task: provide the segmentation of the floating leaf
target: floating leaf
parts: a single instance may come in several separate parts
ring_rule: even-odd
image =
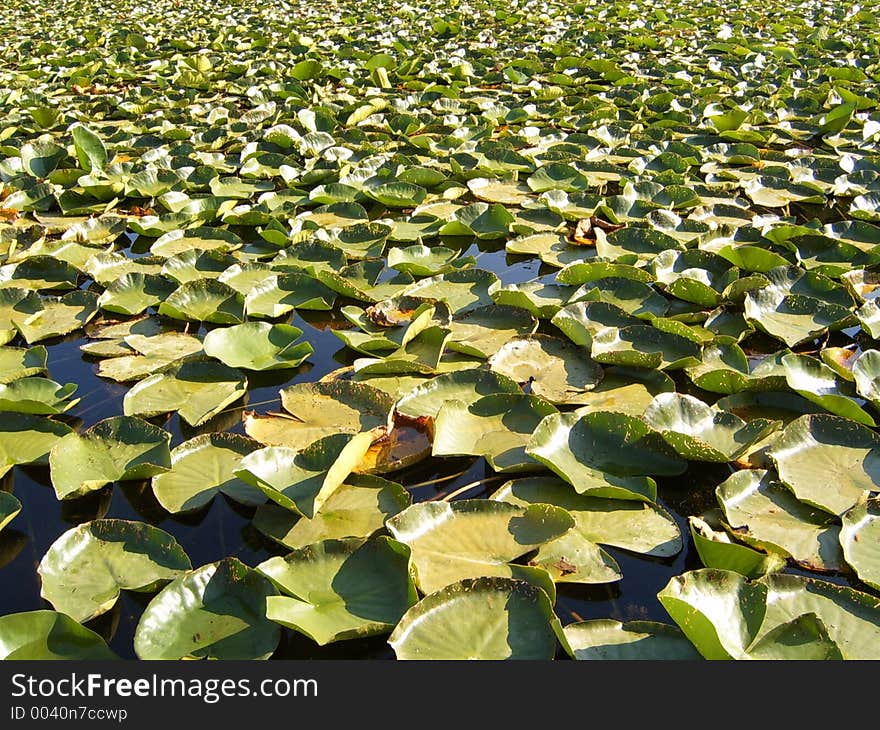
[[[171,470],[153,477],[151,486],[158,502],[171,513],[176,513],[197,510],[211,502],[219,492],[235,501],[246,505],[257,506],[266,502],[263,493],[235,477],[234,473],[238,468],[242,457],[260,448],[260,444],[248,438],[232,433],[212,433],[195,436],[171,450]]]
[[[214,329],[204,337],[204,353],[219,360],[227,366],[259,371],[295,368],[311,355],[315,349],[309,342],[295,342],[302,334],[302,330],[290,325],[259,322],[249,322],[238,325]]]
[[[20,513],[22,506],[20,502],[13,495],[8,492],[0,492],[0,532],[4,528]]]
[[[473,659],[491,660],[508,659],[554,659],[562,631],[546,594],[539,588],[523,580],[495,577],[484,577],[459,581],[425,597],[404,615],[388,640],[399,660],[414,659],[452,660]]]
[[[185,573],[170,583],[151,600],[141,616],[134,635],[134,648],[138,658],[175,660],[188,658],[243,659],[266,659],[274,652],[280,639],[280,627],[266,618],[267,598],[276,594],[272,583],[255,570],[249,568],[233,556]]]
[[[758,441],[777,428],[780,423],[757,418],[747,423],[731,412],[715,410],[693,396],[676,393],[658,394],[642,415],[646,423],[660,433],[682,458],[694,461],[723,462],[734,461]]]
[[[840,541],[846,561],[854,568],[861,581],[875,589],[880,588],[880,563],[878,531],[880,527],[880,505],[877,498],[872,498],[854,506],[842,515],[843,526],[840,531]]]
[[[239,469],[234,472],[235,476],[247,483],[260,489],[270,499],[283,507],[308,518],[314,518],[328,500],[361,462],[372,444],[372,435],[368,432],[356,434],[337,434],[319,439],[300,451],[286,447],[265,447],[242,458]]]
[[[673,517],[658,505],[640,501],[598,498],[578,493],[573,486],[555,477],[536,476],[517,479],[506,482],[490,498],[524,506],[544,503],[558,506],[568,511],[575,521],[575,530],[589,541],[658,557],[668,557],[680,553],[683,544],[680,531]]]
[[[582,660],[692,660],[702,658],[693,645],[677,627],[651,621],[635,621],[624,623],[611,619],[597,619],[565,625],[563,631],[575,659]]]
[[[84,495],[114,481],[145,479],[171,469],[170,433],[141,419],[129,416],[115,416],[100,421],[82,433],[70,433],[59,440],[49,451],[49,463],[52,483],[59,500]]]
[[[842,514],[863,499],[868,491],[876,491],[880,482],[880,437],[871,429],[841,417],[823,414],[801,416],[786,426],[767,454],[776,466],[781,481],[803,502],[836,515]],[[834,475],[834,479],[829,482],[828,474]]]
[[[40,377],[24,377],[7,384],[0,384],[0,410],[19,413],[32,414],[53,415],[63,413],[78,404],[80,399],[69,400],[78,387],[75,383],[68,383],[63,386],[49,379]]]
[[[0,657],[4,660],[99,660],[118,659],[101,636],[60,612],[48,610],[36,610],[0,616]]]
[[[495,471],[499,472],[541,469],[540,465],[525,454],[525,448],[534,430],[544,417],[558,411],[553,405],[541,397],[519,393],[485,396],[469,404],[454,400],[446,401],[435,418],[432,452],[433,456],[472,455],[484,457]]]
[[[522,507],[505,503],[474,499],[451,502],[424,502],[414,504],[388,520],[387,527],[395,539],[407,545],[412,552],[411,558],[416,584],[423,593],[431,593],[462,579],[486,576],[523,577],[516,566],[509,563],[530,551],[564,534],[575,524],[566,510],[548,505],[533,505]]]
[[[173,537],[164,531],[145,523],[114,519],[100,519],[82,524],[65,532],[51,545],[41,560],[38,570],[42,583],[41,596],[50,602],[56,609],[82,623],[110,610],[116,602],[122,589],[151,593],[192,567],[189,558]]]
[[[126,393],[123,402],[124,415],[149,417],[175,411],[187,423],[193,426],[201,425],[247,393],[247,381],[238,371],[220,363],[196,361],[181,364],[166,372],[157,373],[139,382]]]
[[[716,493],[726,521],[739,539],[752,546],[771,552],[778,552],[792,559],[808,570],[836,571],[842,569],[843,561],[839,541],[840,528],[828,513],[810,507],[797,500],[792,493],[776,480],[773,473],[763,470],[743,470],[735,473],[718,486]]]
[[[408,570],[409,549],[385,536],[365,540],[357,538],[323,540],[292,551],[283,557],[271,558],[257,566],[257,570],[271,580],[282,594],[268,597],[266,603],[267,618],[309,636],[320,645],[342,640],[390,633],[408,608],[417,602],[417,594]]]
[[[248,413],[244,415],[245,430],[250,436],[263,444],[301,449],[326,436],[342,433],[357,433],[370,430],[388,423],[394,399],[385,392],[366,384],[341,380],[327,383],[299,383],[280,390],[282,404],[288,414],[274,414],[263,416]]]
[[[658,595],[659,600],[702,655],[708,659],[841,659],[841,652],[819,616],[806,610],[793,616],[768,620],[767,611],[771,604],[770,589],[762,580],[750,582],[735,572],[701,569],[673,577]]]
[[[288,548],[301,548],[324,539],[338,539],[350,537],[366,538],[384,529],[385,521],[411,504],[411,496],[401,485],[372,475],[352,474],[328,498],[318,513],[312,518],[306,518],[271,502],[258,507],[252,521],[253,526],[272,539]]]
[[[580,395],[591,390],[602,380],[603,369],[588,358],[582,349],[565,340],[545,335],[533,335],[509,341],[490,357],[488,362],[490,369],[508,377],[519,383],[529,383],[533,394],[558,404],[581,404]]]
[[[591,496],[654,501],[656,492],[655,482],[648,475],[678,475],[685,471],[687,464],[667,445],[659,434],[638,418],[615,412],[594,412],[581,415],[575,413],[548,415],[537,427],[525,452],[544,464],[575,487],[579,493],[589,493]]]

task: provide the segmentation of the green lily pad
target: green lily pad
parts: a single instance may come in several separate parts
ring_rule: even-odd
[[[525,507],[486,500],[473,499],[450,502],[423,502],[414,504],[388,520],[386,526],[396,540],[407,545],[412,552],[411,561],[416,583],[423,593],[431,593],[463,579],[486,576],[523,577],[511,562],[540,546],[566,533],[574,524],[572,517],[563,509],[544,504]]]
[[[874,418],[859,405],[854,387],[846,381],[838,378],[834,370],[815,358],[791,353],[780,358],[788,386],[801,396],[833,414],[870,426],[875,426]]]
[[[662,437],[642,420],[622,413],[597,411],[580,415],[576,413],[555,414],[546,417],[535,430],[526,452],[573,485],[579,493],[602,497],[655,501],[656,486],[649,474],[673,476],[684,472],[688,465],[665,442]]]
[[[325,383],[299,383],[280,390],[282,404],[287,413],[262,415],[246,413],[244,417],[245,430],[251,437],[268,446],[284,446],[296,449],[302,449],[322,438],[333,434],[348,433],[354,434],[388,424],[391,411],[394,405],[394,398],[371,385],[344,380]]]
[[[539,588],[523,580],[498,577],[482,577],[459,581],[427,596],[406,612],[388,639],[398,660],[452,660],[475,659],[486,660],[519,659],[546,660],[554,658],[561,634],[561,628],[546,594]]]
[[[55,609],[82,623],[110,610],[118,599],[121,590],[152,592],[192,568],[189,558],[174,538],[164,531],[145,523],[114,519],[100,519],[82,524],[65,532],[49,547],[38,567],[42,585],[41,596],[50,602]]]
[[[733,571],[748,578],[756,578],[771,572],[780,570],[787,565],[786,558],[776,552],[763,552],[757,548],[736,541],[737,535],[724,524],[724,529],[715,529],[723,525],[710,524],[705,519],[691,515],[688,519],[691,537],[701,561],[708,568],[716,568],[722,570]]]
[[[267,598],[277,594],[273,584],[259,573],[243,564],[236,558],[230,557],[185,573],[167,585],[150,601],[141,616],[134,635],[134,650],[140,659],[164,659],[169,660],[205,658],[240,660],[266,659],[275,651],[280,639],[280,627],[266,618]]]
[[[241,324],[244,320],[244,297],[230,286],[214,279],[196,279],[184,283],[160,303],[158,312],[162,315],[180,320],[208,322],[218,324]]]
[[[118,659],[117,655],[109,648],[102,637],[63,613],[49,610],[36,610],[0,616],[0,660],[103,660]]]
[[[418,597],[408,569],[409,551],[404,545],[383,536],[366,539],[355,538],[323,540],[294,550],[283,557],[273,557],[257,566],[257,570],[271,580],[282,594],[268,597],[266,603],[267,618],[306,635],[320,645],[342,640],[390,633],[408,608],[416,603]]]
[[[219,360],[227,366],[259,371],[296,368],[313,353],[314,349],[310,342],[295,342],[302,334],[302,330],[291,325],[260,322],[249,322],[238,325],[214,329],[204,337],[204,353]]]
[[[322,283],[304,272],[269,276],[252,288],[245,298],[245,309],[248,316],[273,318],[283,316],[296,308],[306,310],[331,310],[338,294]]]
[[[593,390],[580,395],[578,413],[585,413],[593,411],[613,411],[640,417],[658,394],[675,391],[675,382],[663,372],[641,368],[633,368],[606,366],[603,370],[603,378]]]
[[[73,431],[65,424],[37,415],[0,413],[0,477],[8,471],[12,466],[22,464],[48,464],[48,456],[51,449],[59,439]]]
[[[175,284],[160,276],[135,272],[130,272],[111,283],[100,296],[97,303],[101,309],[111,312],[126,315],[135,315],[145,311],[149,307],[158,305],[170,296],[178,288]]]
[[[82,433],[74,432],[62,437],[49,451],[49,465],[52,484],[59,499],[77,497],[116,481],[145,479],[171,469],[170,433],[141,419],[129,416],[115,416],[100,421]]]
[[[403,248],[391,248],[387,255],[387,267],[419,277],[433,276],[468,267],[475,263],[474,257],[467,257],[459,258],[459,251],[443,246],[428,247],[424,245],[417,244]]]
[[[492,304],[492,293],[502,284],[496,274],[480,269],[465,269],[422,279],[400,291],[400,295],[442,300],[447,303],[453,314],[461,314],[467,311]]]
[[[846,561],[856,572],[860,580],[874,589],[880,589],[880,557],[878,549],[878,526],[880,526],[880,500],[874,497],[856,505],[842,515],[843,526],[840,531],[840,541]]]
[[[573,287],[539,281],[529,281],[521,283],[506,285],[496,289],[491,295],[497,305],[513,307],[525,310],[540,319],[550,319],[563,307],[574,292]]]
[[[321,540],[353,537],[367,538],[384,529],[385,521],[410,505],[412,501],[409,493],[400,485],[373,475],[351,474],[328,498],[318,513],[312,518],[307,518],[290,511],[272,502],[261,505],[254,515],[252,523],[255,528],[280,544],[290,549],[301,548]]]
[[[726,520],[738,539],[752,546],[789,557],[807,570],[838,571],[844,564],[839,542],[840,527],[827,512],[812,508],[798,500],[791,492],[775,479],[775,475],[765,470],[744,470],[735,473],[717,487],[716,493]]]
[[[747,423],[733,413],[714,409],[693,396],[671,392],[658,395],[646,409],[643,416],[646,423],[661,434],[666,442],[683,458],[693,461],[726,462],[736,460],[754,444],[780,426],[778,422],[756,419]]]
[[[880,437],[869,428],[841,417],[823,414],[801,416],[787,425],[767,454],[776,466],[781,481],[803,502],[835,515],[841,515],[863,499],[868,491],[876,491],[880,482]],[[829,482],[828,475],[835,475]]]
[[[591,360],[580,347],[563,339],[544,335],[533,335],[509,341],[490,357],[488,362],[490,369],[520,383],[530,383],[532,393],[557,404],[577,405],[582,402],[580,396],[596,387],[603,375],[602,368]]]
[[[471,455],[484,457],[495,471],[503,472],[541,469],[541,465],[525,454],[525,448],[533,431],[544,417],[558,411],[551,403],[538,396],[512,393],[485,396],[469,404],[455,400],[446,400],[435,418],[432,451],[433,456]]]
[[[693,340],[675,333],[663,331],[651,325],[633,325],[620,328],[614,327],[606,327],[599,330],[592,337],[591,356],[597,363],[630,367],[637,367],[670,370],[684,368],[698,364],[700,355],[700,345]]]
[[[196,510],[210,503],[219,492],[242,504],[256,506],[265,503],[265,495],[255,488],[243,482],[234,476],[242,457],[260,448],[260,444],[248,438],[232,433],[212,433],[196,436],[171,450],[171,470],[153,477],[151,486],[158,502],[171,513],[176,513]]]
[[[781,340],[790,347],[809,341],[829,330],[841,329],[854,321],[853,302],[845,288],[822,275],[792,267],[780,267],[769,270],[766,274],[770,284],[746,294],[744,301],[744,312],[747,321],[768,334]]]
[[[67,334],[79,329],[95,317],[98,311],[98,296],[92,292],[77,290],[66,294],[59,298],[48,298],[40,301],[39,308],[15,321],[15,325],[29,345],[39,341]]]
[[[399,413],[412,417],[429,416],[435,419],[445,402],[455,400],[469,405],[484,396],[501,393],[516,394],[523,392],[516,382],[508,377],[486,369],[478,368],[446,373],[435,377],[422,384],[418,385],[399,398],[395,407]]]
[[[231,404],[245,396],[247,392],[247,380],[238,371],[220,363],[201,361],[191,361],[175,366],[170,370],[153,375],[137,383],[124,395],[123,408],[125,415],[148,417],[176,411],[184,421],[193,426],[201,425]]]
[[[569,624],[562,628],[572,652],[573,658],[579,660],[694,660],[702,658],[691,642],[677,627],[656,622],[644,621],[633,621],[624,623],[611,619],[596,619]]]
[[[39,345],[31,348],[21,348],[0,346],[0,384],[7,384],[19,379],[41,374],[47,371],[47,361],[48,353],[44,346]]]
[[[474,357],[486,359],[511,340],[520,337],[533,334],[538,325],[537,320],[528,313],[517,307],[511,307],[498,304],[471,310],[455,317],[450,327],[451,334],[446,346],[450,350]]]
[[[308,518],[313,518],[319,513],[326,502],[360,464],[374,440],[369,432],[354,434],[336,434],[319,439],[300,451],[291,448],[271,446],[255,451],[242,458],[239,468],[234,473],[239,479],[261,490],[270,499],[286,509]]]
[[[30,414],[53,415],[64,413],[79,403],[80,399],[70,399],[78,386],[74,383],[68,383],[63,386],[47,378],[39,377],[24,377],[7,384],[0,384],[0,411],[5,411]]]
[[[575,521],[575,530],[584,538],[592,542],[624,549],[632,552],[664,558],[679,554],[683,545],[681,533],[673,517],[659,505],[641,501],[599,498],[578,493],[573,486],[556,477],[535,476],[516,479],[505,483],[490,498],[524,506],[532,504],[550,504],[566,509]]]
[[[202,341],[195,337],[181,332],[162,332],[152,335],[130,334],[123,337],[123,344],[133,350],[135,354],[121,356],[103,360],[98,365],[97,375],[121,382],[127,382],[144,379],[148,376],[171,368],[178,362],[201,353],[203,348]]]
[[[803,602],[803,611],[794,615],[768,616],[772,603],[771,590],[763,580],[773,580],[773,575],[752,583],[737,573],[706,568],[688,572],[672,578],[658,595],[660,602],[701,654],[706,659],[772,659],[808,660],[841,658],[841,650],[819,615],[812,611],[808,601]]]

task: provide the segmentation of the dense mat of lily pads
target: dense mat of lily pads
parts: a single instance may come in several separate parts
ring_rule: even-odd
[[[390,3],[223,2],[104,0],[12,1],[0,24],[0,469],[47,468],[57,499],[71,502],[125,481],[145,480],[164,510],[178,516],[227,498],[250,512],[253,526],[280,546],[276,556],[251,566],[234,557],[196,566],[173,536],[149,522],[107,517],[85,521],[58,535],[37,566],[45,604],[0,617],[0,656],[10,659],[114,656],[89,623],[112,609],[124,590],[150,593],[132,640],[138,658],[268,658],[291,631],[323,644],[383,636],[399,658],[880,659],[880,313],[880,109],[877,16],[851,3],[635,2],[583,3],[532,0]],[[628,580],[610,548],[653,559],[695,549],[701,565],[672,576],[658,595],[667,621],[564,620],[556,604],[558,584],[600,585]],[[301,312],[327,312],[353,364],[320,378],[281,386],[272,411],[242,410],[233,428],[215,418],[246,398],[256,372],[297,370],[316,350],[291,317]],[[70,418],[82,395],[47,359],[52,348],[69,337],[87,337],[81,349],[104,381],[126,389],[122,412],[83,428]],[[402,474],[422,460],[439,464],[483,459],[495,480],[485,496],[415,500]],[[663,486],[710,463],[722,474],[682,529],[664,505]],[[475,241],[515,262],[534,262],[534,276],[513,281],[467,252]],[[13,491],[0,492],[0,529],[15,521],[22,506]],[[174,413],[197,434],[172,445],[168,416]]]

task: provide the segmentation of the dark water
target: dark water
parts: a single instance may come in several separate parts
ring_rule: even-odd
[[[48,467],[15,467],[6,475],[0,488],[13,492],[23,505],[22,511],[0,535],[0,615],[51,607],[41,596],[37,567],[43,554],[62,533],[81,522],[107,517],[145,521],[172,534],[190,557],[195,567],[233,555],[251,567],[274,555],[283,554],[285,550],[250,526],[253,511],[221,496],[195,514],[171,515],[155,500],[148,481],[116,483],[80,499],[58,502],[51,485]],[[672,576],[702,566],[688,539],[687,516],[714,504],[714,487],[726,476],[703,468],[660,484],[660,503],[675,517],[685,538],[685,548],[672,559],[656,559],[607,547],[625,575],[619,583],[595,586],[559,584],[556,610],[563,624],[591,618],[670,621],[656,596]],[[226,430],[244,434],[241,419],[243,409],[261,412],[280,409],[279,389],[295,383],[314,381],[337,368],[351,364],[357,354],[347,349],[328,327],[330,313],[294,313],[287,321],[302,329],[316,351],[299,369],[249,374],[248,396],[196,430],[174,415],[149,419],[172,434],[171,448],[199,433]],[[73,425],[84,429],[103,419],[122,413],[122,400],[129,386],[97,378],[96,361],[78,350],[88,339],[70,337],[47,343],[50,376],[59,383],[76,382],[81,402],[64,417]],[[496,476],[483,459],[430,459],[389,476],[410,488],[414,501],[442,496],[472,482]],[[394,658],[385,636],[321,646],[294,632],[285,630],[276,658]],[[86,625],[105,637],[120,657],[135,658],[132,645],[135,626],[152,595],[124,591],[115,608]],[[496,272],[505,284],[523,282],[548,273],[537,260],[506,255],[503,249],[482,242],[471,246],[463,253],[476,256],[478,267]],[[498,478],[460,494],[460,498],[487,497],[504,482]]]

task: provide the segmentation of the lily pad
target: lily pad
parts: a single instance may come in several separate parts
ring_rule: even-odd
[[[299,383],[280,390],[282,405],[287,413],[263,415],[244,413],[245,431],[253,438],[267,446],[284,446],[297,449],[301,449],[326,436],[343,433],[357,433],[388,424],[394,402],[393,397],[371,385],[344,380],[322,383]]]
[[[42,583],[41,596],[50,602],[56,609],[82,623],[111,610],[123,589],[141,592],[152,592],[192,568],[189,558],[174,538],[164,531],[145,523],[114,519],[100,519],[82,524],[65,532],[51,545],[41,560],[38,570]]]
[[[404,615],[388,640],[398,660],[452,660],[475,659],[485,660],[518,659],[546,660],[555,658],[561,630],[549,599],[541,589],[523,580],[498,577],[483,577],[463,580],[447,586],[421,600]]]
[[[244,322],[244,297],[230,286],[214,279],[203,278],[185,282],[159,304],[159,314],[173,318],[188,321],[199,321],[220,324],[238,324]]]
[[[68,383],[63,386],[47,378],[39,377],[24,377],[7,384],[0,384],[0,411],[4,411],[28,414],[55,415],[63,413],[69,410],[79,403],[80,399],[70,399],[78,386],[74,383]]]
[[[47,361],[48,353],[44,346],[39,345],[31,348],[21,348],[0,346],[0,384],[7,384],[19,379],[42,374],[47,371]]]
[[[302,330],[291,325],[260,322],[248,322],[238,325],[214,329],[204,337],[204,350],[206,354],[219,360],[227,366],[259,371],[296,368],[315,351],[310,342],[295,342],[302,334]]]
[[[575,487],[578,492],[592,496],[655,501],[656,485],[649,475],[675,476],[684,472],[688,465],[665,442],[660,435],[640,419],[622,413],[597,411],[580,415],[576,413],[555,414],[546,417],[537,427],[525,452],[541,462]]]
[[[660,433],[664,439],[683,458],[694,461],[726,462],[735,460],[748,450],[751,446],[777,428],[780,423],[757,418],[747,423],[731,412],[714,409],[695,397],[675,392],[658,394],[642,415],[647,424]]]
[[[373,475],[351,474],[330,496],[316,515],[312,518],[303,517],[272,502],[261,505],[257,510],[252,521],[254,527],[280,544],[290,549],[301,548],[321,540],[353,537],[367,538],[384,529],[385,521],[410,505],[412,501],[408,492],[400,485]]]
[[[123,400],[124,415],[149,417],[175,411],[187,423],[193,426],[201,425],[231,404],[245,396],[247,389],[247,380],[238,371],[219,363],[199,361],[192,361],[181,364],[166,372],[157,373],[137,383],[126,394]]]
[[[581,403],[580,395],[593,389],[602,379],[603,369],[591,360],[581,348],[563,339],[544,335],[533,335],[526,338],[519,338],[509,341],[490,357],[488,362],[490,369],[508,377],[518,383],[529,383],[532,393],[556,404],[576,405]]]
[[[314,518],[334,492],[340,487],[361,462],[372,444],[373,438],[369,432],[354,434],[337,434],[319,439],[300,451],[287,447],[270,446],[253,452],[242,458],[239,469],[234,472],[239,479],[263,491],[267,497],[281,506],[307,518]]]
[[[876,491],[880,482],[880,436],[867,427],[844,418],[825,414],[807,415],[788,423],[767,454],[776,466],[780,479],[800,501],[835,515],[841,515],[863,499],[869,491]],[[829,474],[835,477],[831,480],[827,479]]]
[[[558,506],[568,511],[575,521],[575,530],[591,542],[620,548],[633,552],[663,558],[678,554],[683,546],[681,533],[672,515],[658,505],[639,501],[600,498],[579,494],[573,486],[556,477],[535,476],[516,479],[505,483],[490,498],[524,506],[544,503]]]
[[[737,541],[735,532],[726,525],[715,524],[723,521],[715,514],[715,510],[711,510],[712,517],[717,517],[711,525],[705,518],[707,514],[702,517],[689,516],[688,521],[692,540],[702,563],[708,568],[714,568],[736,572],[748,578],[756,578],[771,572],[780,570],[787,565],[786,557],[776,552],[763,552],[757,548]]]
[[[81,433],[73,432],[61,438],[49,451],[49,465],[52,484],[59,500],[83,495],[116,481],[145,479],[171,469],[170,433],[139,418],[128,416],[114,416],[103,420]]]
[[[255,488],[243,482],[234,476],[242,457],[260,448],[259,442],[232,433],[212,433],[196,436],[171,450],[171,470],[153,477],[151,486],[158,502],[171,513],[176,513],[197,510],[209,503],[219,492],[242,504],[256,506],[265,503],[265,495]]]
[[[574,524],[572,517],[563,509],[547,505],[518,506],[500,502],[473,499],[450,502],[423,502],[414,504],[389,520],[386,524],[393,537],[408,546],[412,552],[411,560],[416,583],[423,593],[432,593],[461,579],[489,576],[519,577],[517,567],[510,563],[534,549],[566,533]]]
[[[23,414],[0,414],[0,476],[6,473],[12,466],[22,464],[48,464],[48,456],[51,449],[62,437],[73,432],[69,426],[42,416]]]
[[[542,397],[520,393],[485,396],[470,404],[454,400],[446,401],[435,418],[432,452],[433,456],[471,455],[484,457],[495,471],[503,472],[541,469],[541,465],[525,454],[525,450],[533,431],[544,417],[558,410]]]
[[[625,623],[611,619],[595,619],[566,625],[563,630],[574,657],[579,660],[694,660],[702,657],[685,635],[676,626],[648,621],[633,621]]]
[[[717,487],[716,494],[727,522],[739,540],[769,552],[777,552],[792,559],[802,567],[809,570],[838,571],[844,566],[839,542],[840,528],[835,519],[826,512],[812,508],[798,500],[791,492],[775,479],[775,475],[765,470],[744,470],[735,473]]]
[[[880,557],[878,533],[880,526],[880,500],[873,498],[858,504],[842,515],[843,526],[840,531],[840,541],[846,561],[853,567],[861,581],[875,589],[880,589]]]
[[[141,616],[134,635],[134,650],[140,659],[163,659],[170,660],[206,658],[241,660],[267,659],[275,650],[280,640],[280,627],[266,618],[267,598],[277,593],[270,581],[235,558],[230,557],[185,573],[164,587],[148,604]]]
[[[18,499],[8,492],[0,492],[0,532],[4,528],[20,513],[22,506]]]
[[[702,656],[708,659],[772,659],[808,660],[841,658],[841,650],[819,616],[811,610],[808,602],[803,602],[803,611],[792,616],[767,615],[772,604],[770,587],[762,580],[772,580],[773,576],[752,583],[737,573],[706,568],[674,576],[658,595],[659,600]]]
[[[0,660],[106,660],[119,658],[107,645],[101,636],[63,613],[49,610],[36,610],[0,616]]]
[[[395,406],[399,413],[412,417],[428,416],[435,419],[444,403],[454,400],[469,404],[484,396],[501,393],[516,394],[523,392],[515,381],[504,375],[481,368],[476,368],[439,375],[415,387],[400,397]]]
[[[268,597],[266,603],[267,618],[306,635],[320,645],[342,640],[390,633],[406,611],[418,598],[408,569],[409,551],[404,545],[383,536],[365,540],[357,538],[323,540],[294,550],[283,557],[271,558],[257,566],[257,570],[271,580],[282,594]]]

